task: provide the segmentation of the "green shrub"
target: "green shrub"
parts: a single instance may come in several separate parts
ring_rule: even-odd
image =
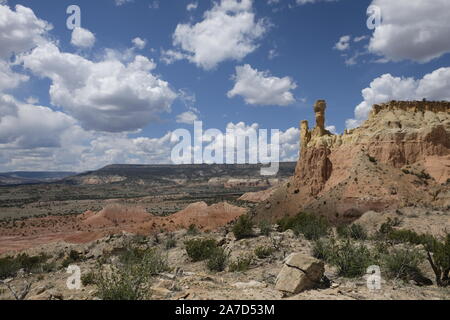
[[[381,225],[375,236],[375,239],[379,240],[383,240],[387,239],[389,234],[394,230],[393,227],[400,225],[401,221],[396,217],[394,219],[388,218],[386,222]]]
[[[132,236],[131,243],[139,245],[143,245],[147,243],[148,242],[148,238],[146,236],[142,235],[135,234],[137,235]]]
[[[199,234],[200,233],[195,224],[191,224],[188,228],[187,233],[185,233],[189,236],[195,236]]]
[[[122,251],[118,254],[119,261],[123,264],[127,265],[128,264],[136,264],[141,262],[143,258],[146,251],[146,249],[142,249],[134,247],[129,247]]]
[[[277,223],[279,227],[279,231],[282,232],[286,231],[290,229],[293,230],[295,223],[296,220],[295,220],[297,216],[292,217],[288,216],[284,216],[284,217],[278,220]]]
[[[429,235],[420,235],[413,231],[409,230],[396,230],[392,229],[388,234],[387,237],[388,239],[397,243],[408,243],[416,245],[431,243],[435,240],[434,239],[433,236]]]
[[[165,248],[168,250],[174,248],[175,248],[177,243],[173,235],[174,234],[169,234],[169,235],[166,240],[165,243]]]
[[[244,272],[248,270],[249,269],[253,259],[249,256],[247,257],[239,257],[234,261],[232,261],[229,265],[229,271],[232,272]]]
[[[423,180],[427,180],[431,179],[430,173],[429,175],[425,170],[422,170],[420,173],[416,174],[417,177]]]
[[[150,275],[153,276],[166,271],[170,270],[167,259],[167,255],[163,255],[159,250],[155,249],[147,249],[143,256],[141,263],[145,272]]]
[[[145,250],[129,250],[135,254],[128,255],[121,259],[122,263],[116,266],[112,266],[110,270],[103,270],[92,276],[92,278],[97,287],[97,295],[103,300],[140,300],[148,298],[149,295],[148,284],[151,277],[159,273],[170,270],[167,263],[167,257],[163,256],[157,249],[147,249]]]
[[[8,257],[0,258],[0,279],[4,279],[6,278],[15,276],[18,271],[22,269],[26,272],[36,273],[40,273],[52,270],[54,265],[46,263],[50,257],[44,254],[37,256],[30,256],[25,253],[21,253],[15,257]]]
[[[92,285],[96,283],[95,274],[94,272],[90,272],[83,274],[81,277],[81,281],[84,287],[85,286]]]
[[[217,247],[217,242],[212,239],[193,239],[185,242],[186,252],[193,262],[202,261],[210,258],[214,251]]]
[[[442,287],[446,287],[450,285],[450,234],[447,234],[446,238],[442,242],[435,239],[431,240],[430,235],[424,244],[425,248],[427,252],[427,258],[435,274],[437,284]]]
[[[97,286],[97,296],[103,300],[141,300],[148,297],[148,288],[145,287],[149,280],[149,275],[144,272],[141,266],[137,264],[137,265],[114,267],[110,270],[100,272],[96,278],[95,282]]]
[[[408,281],[419,276],[423,277],[419,267],[424,258],[417,250],[409,249],[395,249],[386,254],[383,258],[383,265],[385,268],[387,276],[392,279],[400,279]]]
[[[385,255],[389,254],[389,251],[390,245],[388,242],[384,241],[378,241],[374,243],[374,249],[372,250],[373,256],[373,258],[377,261],[381,261],[384,257]]]
[[[370,251],[367,247],[362,244],[357,244],[349,240],[347,240],[342,243],[334,247],[332,256],[330,258],[332,264],[337,267],[339,276],[341,276],[350,278],[359,277],[365,274],[367,269],[370,265],[375,264]]]
[[[413,231],[409,230],[395,230],[391,228],[385,237],[392,241],[402,243],[409,243],[415,245],[423,245],[426,252],[426,257],[435,275],[436,282],[438,286],[445,287],[450,285],[450,234],[447,234],[443,241],[440,241],[433,236],[426,234],[420,235]]]
[[[69,265],[73,264],[82,260],[82,256],[76,251],[75,250],[71,250],[69,253],[69,254],[62,262],[62,267],[67,268]]]
[[[237,240],[254,236],[253,229],[254,225],[249,216],[245,215],[242,215],[234,225],[232,229],[233,232]]]
[[[260,259],[264,259],[269,257],[273,254],[274,250],[274,248],[270,247],[260,246],[256,248],[254,252],[255,252],[256,257],[257,257]]]
[[[263,221],[259,223],[260,234],[265,236],[269,236],[272,231],[272,227],[270,223],[266,221]]]
[[[228,256],[223,248],[215,248],[212,253],[208,259],[207,263],[207,267],[210,271],[219,272],[223,271],[225,268],[228,257]]]
[[[151,275],[155,275],[161,272],[167,271],[169,269],[167,261],[167,257],[163,255],[160,251],[154,248],[148,248],[142,249],[133,247],[126,250],[119,254],[119,261],[123,266],[140,265]]]
[[[368,238],[367,233],[363,226],[362,226],[358,224],[353,224],[349,226],[344,225],[337,228],[337,232],[340,237],[345,238],[351,238],[357,240],[365,240]]]
[[[285,217],[278,221],[278,225],[279,225],[282,232],[289,229],[293,230],[296,235],[303,234],[307,240],[316,240],[328,234],[330,230],[330,226],[326,219],[320,216],[312,214],[305,213],[301,213],[293,217]]]
[[[333,240],[317,239],[319,240],[315,240],[313,245],[312,252],[313,257],[322,260],[326,262],[331,262],[333,258],[334,251],[334,240]]]

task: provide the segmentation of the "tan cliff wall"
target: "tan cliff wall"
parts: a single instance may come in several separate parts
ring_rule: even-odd
[[[447,165],[446,157],[450,155],[450,102],[422,101],[394,101],[384,104],[374,105],[368,120],[360,128],[348,130],[342,135],[334,135],[324,129],[326,103],[320,99],[313,108],[316,114],[316,127],[310,130],[307,121],[301,122],[300,155],[295,176],[302,180],[309,175],[306,171],[315,166],[323,164],[320,169],[323,179],[319,179],[322,184],[328,180],[330,168],[333,164],[323,157],[324,154],[341,153],[341,157],[333,157],[340,161],[342,165],[345,161],[351,166],[350,158],[354,157],[356,152],[363,152],[381,162],[385,164],[400,168],[420,162],[425,162],[430,157],[436,156],[443,157],[443,168]],[[445,174],[433,177],[439,182],[445,182]],[[318,186],[312,189],[323,189]]]
[[[373,210],[381,211],[387,208],[396,208],[411,205],[429,206],[439,205],[443,206],[450,205],[450,187],[447,181],[450,177],[450,103],[430,101],[393,101],[385,104],[375,105],[368,118],[359,128],[348,130],[342,135],[334,135],[325,129],[325,114],[327,106],[325,100],[318,100],[314,106],[316,121],[315,128],[309,128],[309,123],[305,121],[300,122],[300,153],[294,176],[287,184],[275,191],[271,197],[256,209],[256,215],[270,220],[305,210],[322,214],[335,221],[351,221],[366,211]],[[413,173],[423,173],[431,175],[431,179],[422,180],[419,174],[404,174],[411,171]]]
[[[388,111],[401,110],[406,111],[412,113],[424,112],[429,111],[435,113],[441,112],[446,113],[450,112],[450,102],[444,101],[391,101],[387,103],[381,104],[376,104],[372,106],[371,118],[382,111]]]

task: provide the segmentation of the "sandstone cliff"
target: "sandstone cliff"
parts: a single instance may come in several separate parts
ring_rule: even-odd
[[[326,105],[325,101],[319,99],[314,107],[316,126],[310,130],[307,120],[300,123],[300,156],[294,175],[289,183],[275,191],[271,197],[256,208],[256,219],[275,220],[285,215],[291,215],[303,211],[315,212],[326,216],[333,222],[352,221],[368,210],[382,210],[407,206],[422,206],[450,208],[450,102],[410,101],[393,101],[386,104],[374,105],[368,120],[359,128],[348,130],[342,135],[334,135],[324,128]]]

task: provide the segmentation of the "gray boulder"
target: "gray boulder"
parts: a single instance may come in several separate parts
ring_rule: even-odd
[[[278,275],[275,288],[280,291],[293,294],[299,293],[303,291],[313,289],[319,286],[325,270],[323,262],[312,257],[301,253],[293,253],[286,258],[282,269]]]

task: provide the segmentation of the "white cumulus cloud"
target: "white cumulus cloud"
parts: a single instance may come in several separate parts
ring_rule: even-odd
[[[38,106],[19,102],[9,95],[0,95],[0,145],[8,145],[9,147],[30,149],[46,147],[59,147],[60,143],[61,135],[68,130],[75,126],[76,121],[69,116],[61,112],[54,111],[47,107]],[[5,110],[6,106],[10,110]]]
[[[47,22],[37,18],[32,9],[16,4],[15,11],[10,9],[7,5],[0,5],[0,58],[7,59],[13,55],[31,49],[41,43],[46,42],[46,35],[47,31],[51,30],[52,26]]]
[[[373,105],[390,101],[391,100],[420,100],[424,99],[433,100],[450,100],[450,67],[438,69],[426,75],[421,79],[415,79],[411,77],[395,77],[390,74],[385,74],[375,79],[371,82],[369,87],[362,90],[362,95],[364,99],[355,109],[355,118],[346,120],[346,128],[353,128],[359,126],[368,116]]]
[[[227,60],[240,60],[252,52],[258,47],[257,40],[263,36],[268,27],[263,19],[257,20],[253,9],[252,0],[221,0],[220,3],[214,3],[213,8],[205,12],[202,21],[194,24],[178,24],[173,35],[173,44],[177,50],[171,50],[171,56],[177,58],[175,60],[186,59],[200,67],[207,70],[213,69],[220,63]],[[172,62],[173,60],[168,60],[165,62]],[[177,51],[181,53],[178,54],[174,53]]]
[[[382,24],[376,28],[370,41],[369,50],[373,53],[383,56],[387,61],[411,60],[424,63],[439,57],[450,51],[450,43],[449,39],[450,29],[450,21],[449,17],[450,7],[450,1],[446,0],[433,0],[429,1],[419,0],[373,0],[372,5],[378,6],[381,10],[382,20]]]
[[[227,93],[228,97],[242,96],[247,104],[258,105],[269,105],[286,106],[295,103],[295,98],[291,90],[295,89],[297,86],[291,77],[285,77],[281,78],[273,76],[272,77],[268,71],[258,71],[247,64],[245,65],[236,67],[236,73],[233,78],[235,82],[234,88]]]
[[[140,49],[140,50],[144,49],[147,43],[148,42],[144,39],[142,39],[138,37],[137,37],[133,39],[132,42],[135,48]]]
[[[77,27],[73,30],[71,40],[71,44],[77,47],[86,48],[90,48],[95,44],[96,38],[95,40],[95,35],[90,31],[86,29],[79,27]]]
[[[114,58],[106,58],[98,62],[94,62],[75,54],[61,52],[52,42],[34,49],[31,53],[21,57],[24,66],[32,72],[37,75],[51,79],[50,95],[52,104],[61,107],[70,114],[81,122],[85,129],[112,132],[129,131],[142,128],[157,118],[158,114],[162,112],[170,112],[170,107],[176,95],[170,88],[168,83],[151,73],[155,67],[154,63],[144,56],[136,55],[132,61],[125,63]]]

